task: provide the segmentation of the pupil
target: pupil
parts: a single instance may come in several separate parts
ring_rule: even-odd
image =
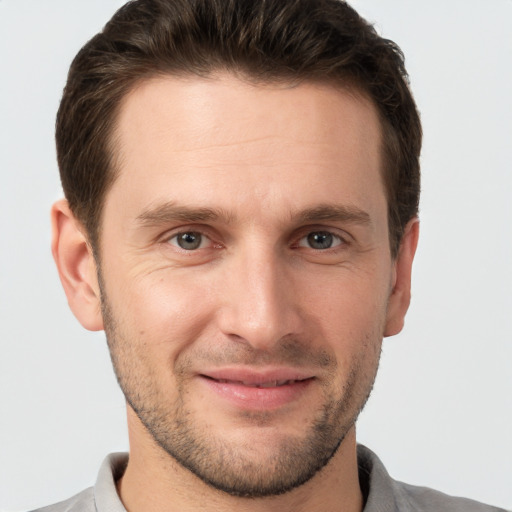
[[[326,249],[331,247],[333,242],[333,237],[331,233],[325,232],[316,232],[308,235],[308,241],[311,247],[317,249]]]
[[[184,249],[189,250],[195,249],[199,247],[201,243],[201,234],[193,232],[186,232],[188,233],[183,233],[179,235],[177,240],[180,247]]]

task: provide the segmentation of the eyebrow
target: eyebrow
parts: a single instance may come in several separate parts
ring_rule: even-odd
[[[156,226],[177,221],[182,222],[205,222],[220,221],[229,225],[235,219],[235,215],[223,209],[204,207],[190,207],[176,204],[175,202],[169,201],[143,211],[136,219],[137,223],[144,227]],[[291,221],[297,221],[301,223],[327,221],[347,222],[357,224],[366,225],[371,224],[370,215],[362,209],[352,206],[326,204],[291,213]]]
[[[222,220],[228,223],[232,222],[233,216],[224,210],[215,208],[199,207],[190,207],[178,205],[171,201],[147,209],[137,216],[136,221],[142,226],[155,226],[178,221],[183,222],[201,222]]]
[[[298,218],[301,222],[309,222],[330,221],[347,222],[357,224],[366,225],[371,224],[371,217],[367,212],[357,207],[340,205],[325,204],[312,208],[300,211],[298,214],[293,216]]]

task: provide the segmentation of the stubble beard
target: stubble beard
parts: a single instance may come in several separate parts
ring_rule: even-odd
[[[159,387],[150,368],[140,364],[144,358],[137,341],[122,335],[106,296],[102,291],[102,310],[106,336],[116,377],[128,403],[155,441],[168,455],[211,487],[237,497],[258,498],[281,495],[307,482],[329,463],[355,422],[370,395],[376,375],[380,353],[370,346],[372,340],[366,339],[362,344],[375,360],[371,374],[364,374],[361,363],[365,357],[360,358],[351,368],[343,389],[336,394],[326,391],[324,403],[302,436],[282,438],[277,447],[265,458],[256,453],[250,439],[243,445],[235,445],[228,440],[212,434],[212,430],[197,421],[185,402],[186,390],[186,380],[179,378],[180,372],[176,372],[177,399],[172,403]],[[326,360],[325,352],[315,356],[334,372],[336,368],[336,362],[333,358]],[[260,421],[264,429],[265,418],[256,414],[253,421]]]

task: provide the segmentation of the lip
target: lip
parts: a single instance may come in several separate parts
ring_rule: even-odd
[[[239,368],[225,368],[202,372],[199,376],[202,383],[219,398],[239,408],[247,410],[273,410],[284,406],[300,399],[305,393],[315,378],[313,374],[299,369],[285,368],[275,368],[258,371]]]

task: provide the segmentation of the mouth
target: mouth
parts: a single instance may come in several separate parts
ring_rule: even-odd
[[[259,373],[241,370],[225,370],[209,371],[199,375],[200,379],[213,394],[213,399],[218,399],[223,402],[242,410],[274,410],[299,401],[304,396],[315,378],[314,376],[291,370],[278,370]]]

